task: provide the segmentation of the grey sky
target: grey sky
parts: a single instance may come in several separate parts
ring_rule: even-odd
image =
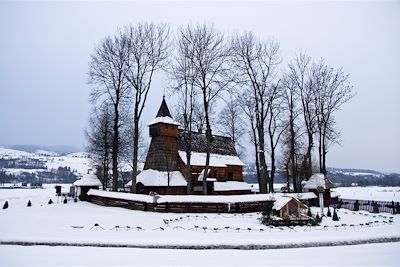
[[[100,40],[126,24],[142,21],[168,22],[174,31],[177,25],[184,25],[188,23],[214,23],[216,27],[227,33],[236,31],[251,30],[264,39],[271,37],[280,42],[282,57],[286,63],[301,49],[316,59],[324,56],[330,65],[343,68],[350,74],[357,96],[335,116],[343,134],[342,146],[336,146],[328,153],[328,166],[366,168],[390,171],[400,171],[400,12],[400,2],[230,2],[145,2],[69,2],[0,2],[0,144],[61,144],[83,147],[85,141],[83,133],[89,113],[87,75],[89,55]],[[154,84],[143,118],[145,124],[155,116],[166,81],[159,77]]]

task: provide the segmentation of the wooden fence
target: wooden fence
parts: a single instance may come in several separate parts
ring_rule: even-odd
[[[337,206],[339,208],[344,208],[355,211],[362,210],[364,210],[373,213],[383,213],[400,214],[400,203],[391,201],[390,202],[384,201],[376,201],[364,200],[344,199],[339,199],[339,203],[338,201]]]
[[[88,201],[95,204],[105,206],[118,207],[136,210],[147,211],[162,212],[185,213],[240,213],[259,212],[265,205],[274,203],[271,201],[242,202],[232,203],[219,203],[197,202],[179,202],[151,203],[131,200],[119,199],[101,196],[89,195]]]

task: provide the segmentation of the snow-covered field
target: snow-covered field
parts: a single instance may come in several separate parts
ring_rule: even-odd
[[[57,203],[53,184],[43,189],[0,189],[0,208],[7,199],[10,208],[0,211],[0,243],[25,242],[68,245],[96,245],[156,247],[187,246],[237,246],[242,247],[257,246],[271,248],[275,246],[312,246],[320,244],[349,244],[362,240],[400,238],[400,215],[382,214],[378,215],[361,212],[354,213],[343,209],[339,210],[340,222],[333,222],[330,217],[324,218],[321,226],[313,228],[300,227],[290,228],[269,228],[261,224],[257,213],[245,214],[186,214],[158,213],[135,211],[118,208],[98,206],[90,203],[69,201],[67,204]],[[17,265],[58,265],[57,259],[67,265],[107,265],[111,263],[118,265],[129,265],[137,261],[137,265],[198,265],[263,265],[270,260],[272,265],[276,264],[291,265],[300,261],[300,265],[308,265],[312,263],[330,263],[334,265],[400,265],[396,251],[400,248],[399,242],[385,244],[361,245],[346,247],[337,246],[333,247],[251,251],[233,250],[178,250],[156,249],[79,247],[63,246],[58,247],[38,246],[29,247],[5,245],[0,248],[0,265],[8,266]],[[46,204],[51,197],[55,203],[51,205]],[[29,199],[32,203],[32,207],[25,207]],[[63,186],[67,191],[68,185]]]
[[[339,187],[332,190],[335,191],[340,195],[340,198],[347,199],[369,200],[382,201],[391,201],[400,202],[400,187],[386,187],[370,186],[368,187]]]

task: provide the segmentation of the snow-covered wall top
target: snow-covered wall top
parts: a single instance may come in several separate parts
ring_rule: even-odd
[[[274,201],[282,197],[297,197],[303,200],[302,195],[310,197],[310,194],[313,194],[314,198],[316,198],[315,193],[293,194],[283,194],[277,193],[275,194],[258,194],[236,195],[168,195],[156,195],[157,203],[191,203],[195,202],[202,203],[232,203],[249,202],[270,201]],[[97,190],[90,189],[87,195],[97,196],[120,199],[135,201],[145,202],[150,203],[154,203],[154,197],[149,195],[126,193],[117,192],[113,192]]]

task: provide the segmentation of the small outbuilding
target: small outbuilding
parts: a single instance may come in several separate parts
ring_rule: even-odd
[[[75,192],[77,197],[81,200],[86,200],[88,196],[87,193],[90,189],[99,189],[99,187],[103,185],[102,184],[96,175],[92,173],[87,173],[89,174],[82,175],[84,176],[80,179],[74,182],[73,184],[76,188]]]
[[[296,198],[291,196],[281,196],[283,197],[278,197],[274,202],[272,210],[274,215],[283,219],[296,220],[307,220],[310,218],[305,214],[307,214],[308,208],[306,205]]]

